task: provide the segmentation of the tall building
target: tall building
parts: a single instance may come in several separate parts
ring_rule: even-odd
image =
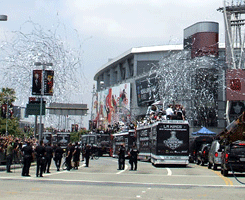
[[[200,129],[200,126],[206,126],[213,131],[218,132],[226,126],[224,117],[225,109],[224,81],[225,59],[225,50],[224,45],[219,44],[218,37],[218,23],[214,22],[199,22],[183,30],[184,32],[184,38],[183,45],[168,45],[133,48],[127,51],[115,58],[110,60],[98,70],[93,79],[97,82],[97,89],[93,104],[93,120],[97,127],[105,127],[116,122],[125,121],[123,122],[132,121],[142,118],[146,113],[149,106],[153,103],[161,100],[165,100],[171,96],[171,100],[165,102],[164,108],[172,101],[185,107],[188,119],[191,126],[191,132]],[[181,67],[190,71],[186,74],[179,70]],[[180,87],[177,83],[183,81],[184,87]],[[175,76],[171,79],[171,75],[176,75],[178,72],[179,76]]]

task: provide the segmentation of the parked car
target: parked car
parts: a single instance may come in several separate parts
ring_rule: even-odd
[[[202,143],[201,150],[197,152],[197,162],[195,163],[199,164],[203,165],[202,166],[208,163],[208,156],[209,150],[211,146],[211,145],[209,142],[208,144],[204,143],[203,145]]]
[[[202,144],[211,144],[213,140],[213,137],[209,136],[197,136],[199,137],[191,138],[190,137],[189,145],[190,143],[189,148],[189,162],[192,163],[197,162],[197,153],[201,150]]]
[[[211,145],[208,156],[208,167],[209,169],[213,168],[213,170],[217,170],[217,167],[220,166],[221,166],[221,156],[222,152],[221,148],[222,149],[220,144],[218,140],[214,140]]]
[[[238,141],[233,142],[225,147],[224,151],[222,152],[221,161],[221,173],[225,176],[227,176],[229,172],[229,171],[238,172],[245,172],[245,141],[238,140]]]

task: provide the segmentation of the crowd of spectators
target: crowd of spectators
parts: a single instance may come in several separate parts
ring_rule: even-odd
[[[37,146],[38,142],[39,141],[35,138],[31,138],[33,139],[28,138],[24,139],[12,136],[13,135],[9,135],[7,136],[0,136],[0,159],[3,160],[5,159],[5,155],[7,147],[9,143],[12,143],[14,150],[14,156],[17,157],[20,153],[23,146],[26,145],[27,142],[31,142],[30,143],[34,149]]]
[[[165,110],[156,108],[158,107],[154,105],[152,105],[148,111],[145,117],[140,120],[137,122],[137,126],[147,125],[155,123],[156,121],[167,120],[184,120],[186,119],[185,110],[183,106],[179,105],[169,105],[167,109]]]

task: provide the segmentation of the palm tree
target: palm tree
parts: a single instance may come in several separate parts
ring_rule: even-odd
[[[1,104],[5,104],[12,105],[12,104],[16,99],[15,93],[14,89],[10,88],[2,88],[2,92],[0,94],[0,102]]]

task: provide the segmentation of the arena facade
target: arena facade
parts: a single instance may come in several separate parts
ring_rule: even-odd
[[[225,44],[219,44],[219,24],[215,22],[206,21],[196,23],[184,29],[184,40],[182,45],[167,45],[132,48],[115,58],[110,60],[98,70],[94,77],[96,83],[96,92],[94,90],[92,116],[93,126],[97,128],[105,128],[116,123],[127,123],[134,122],[144,117],[150,105],[155,102],[161,102],[161,99],[168,99],[167,92],[163,92],[163,88],[158,85],[163,84],[170,80],[164,80],[164,76],[160,79],[156,75],[157,71],[164,68],[169,61],[174,62],[175,57],[172,55],[178,55],[185,56],[185,62],[189,61],[189,68],[193,69],[196,67],[194,76],[190,77],[186,75],[185,79],[190,79],[189,86],[186,87],[185,98],[180,95],[175,99],[171,99],[173,103],[183,105],[186,111],[186,117],[190,123],[190,132],[198,131],[202,125],[217,133],[223,130],[226,126],[225,111],[226,111],[225,80],[226,61],[225,54]],[[206,106],[198,107],[201,105],[200,98],[203,94],[203,87],[208,86],[205,90],[212,93],[212,104],[205,103]],[[205,72],[209,74],[209,80],[202,78],[206,76]],[[166,100],[163,109],[166,109],[167,103],[172,103]],[[213,82],[215,78],[219,80],[214,84],[208,84]],[[198,99],[194,95],[199,93]],[[152,73],[154,67],[156,73]],[[209,82],[205,84],[202,82]]]

